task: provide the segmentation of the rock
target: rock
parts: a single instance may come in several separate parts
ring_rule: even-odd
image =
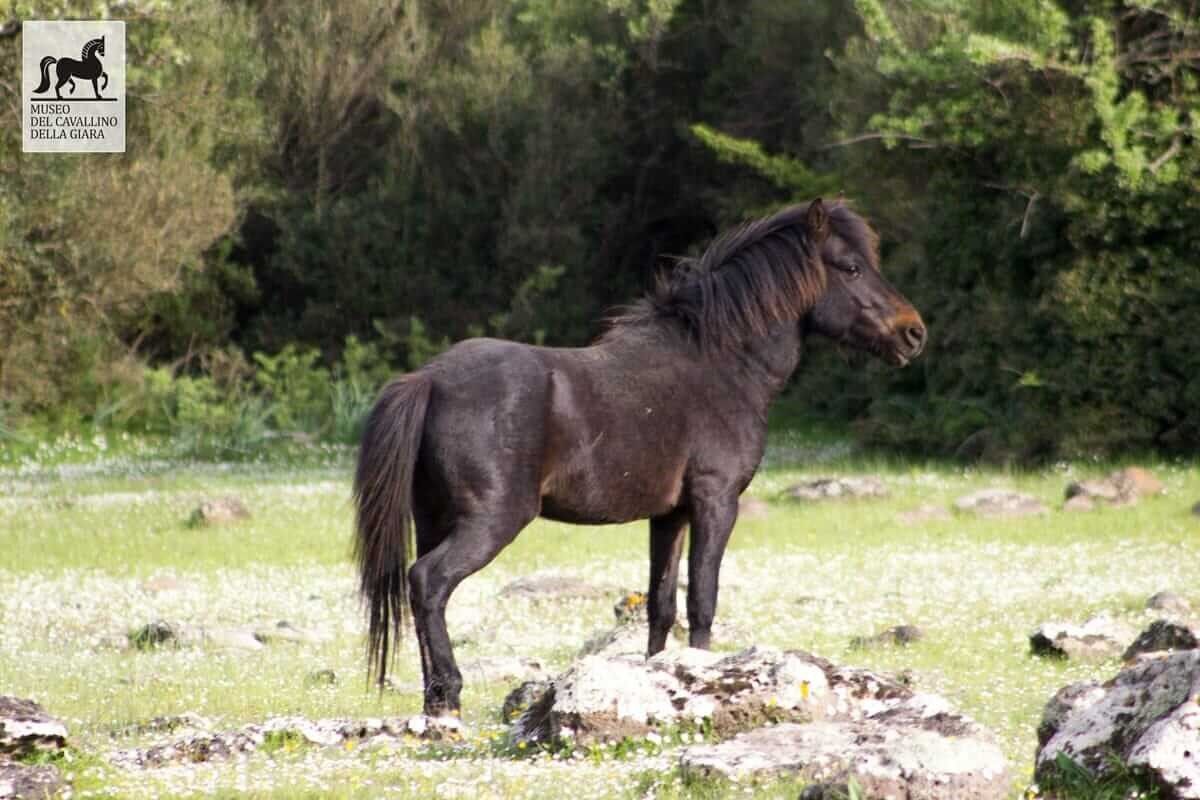
[[[1149,471],[1140,467],[1128,467],[1112,474],[1109,479],[1127,491],[1139,497],[1146,497],[1165,493],[1165,487],[1160,480]]]
[[[1127,662],[1142,654],[1174,650],[1191,650],[1200,647],[1200,630],[1191,625],[1165,619],[1161,619],[1153,622],[1142,632],[1137,637],[1124,652],[1123,657]]]
[[[985,517],[1016,517],[1043,514],[1049,511],[1046,505],[1036,498],[1030,495],[1006,489],[993,488],[980,490],[961,497],[953,504],[958,511]]]
[[[0,694],[0,756],[23,757],[41,752],[56,751],[64,747],[68,730],[63,723],[49,714],[37,703],[31,700]]]
[[[320,644],[328,639],[316,633],[295,627],[286,621],[278,621],[275,626],[255,629],[252,636],[261,643],[266,644],[277,642],[287,642],[307,644]]]
[[[848,499],[883,498],[890,494],[888,487],[880,478],[872,476],[851,476],[838,478],[823,477],[802,482],[795,485],[786,490],[787,496],[793,499],[805,501],[815,501],[839,498]]]
[[[501,714],[501,721],[507,724],[511,723],[541,699],[552,686],[552,682],[548,680],[532,680],[524,682],[514,689],[504,699]]]
[[[906,525],[917,525],[932,522],[947,521],[952,519],[952,515],[943,507],[930,504],[922,504],[916,508],[901,512],[897,516],[898,521]]]
[[[501,597],[518,597],[530,599],[547,598],[591,598],[606,595],[605,590],[580,579],[556,574],[536,574],[517,579],[500,589]]]
[[[1052,622],[1044,623],[1030,635],[1031,652],[1035,655],[1063,658],[1083,661],[1108,659],[1119,656],[1134,638],[1134,631],[1127,626],[1105,615],[1097,615],[1081,625],[1062,622]]]
[[[62,777],[54,767],[29,765],[17,762],[0,761],[0,798],[12,798],[16,800],[43,800],[57,795],[64,785]]]
[[[850,643],[852,649],[871,649],[896,646],[904,646],[919,641],[924,638],[924,633],[918,626],[905,624],[892,627],[868,637],[854,637]]]
[[[639,590],[624,594],[613,607],[614,614],[618,622],[638,620],[643,621],[647,620],[647,595]]]
[[[937,713],[926,716],[914,710],[910,709],[860,720],[776,725],[746,732],[720,744],[687,747],[679,759],[685,776],[718,774],[737,781],[784,773],[793,774],[816,785],[806,789],[808,797],[838,797],[853,780],[866,798],[896,798],[1001,800],[1010,796],[1011,780],[1003,753],[988,732],[969,719],[955,714]]]
[[[232,496],[203,500],[189,518],[189,525],[196,527],[228,524],[240,521],[251,517],[250,512],[240,499]]]
[[[1163,484],[1149,471],[1138,467],[1129,467],[1112,473],[1105,478],[1080,481],[1069,484],[1065,490],[1064,510],[1089,510],[1099,505],[1117,507],[1136,503],[1139,498],[1154,495],[1161,494],[1164,490]]]
[[[1066,507],[1071,506],[1077,510],[1092,508],[1099,504],[1113,506],[1127,505],[1136,502],[1137,496],[1125,490],[1127,487],[1118,484],[1106,478],[1073,482],[1066,487],[1065,491]]]
[[[1075,689],[1074,701],[1063,703],[1059,699],[1065,689],[1053,698],[1043,721],[1044,740],[1037,753],[1035,777],[1043,781],[1054,775],[1056,758],[1062,753],[1094,775],[1103,776],[1113,769],[1113,755],[1121,765],[1143,772],[1163,790],[1163,797],[1185,800],[1200,798],[1200,679],[1200,650],[1189,650],[1139,662],[1122,670],[1115,678],[1101,685],[1088,684]]]
[[[626,656],[588,656],[575,663],[510,727],[510,736],[514,741],[545,742],[561,738],[587,743],[644,735],[659,727],[709,720],[718,735],[727,736],[772,722],[851,721],[880,716],[902,707],[930,714],[948,713],[947,702],[934,696],[917,694],[894,678],[869,671],[839,667],[823,659],[798,651],[780,651],[755,647],[736,653],[726,654],[687,648],[661,653],[649,659]]]
[[[464,728],[460,720],[452,717],[429,718],[423,715],[407,718],[378,718],[362,720],[327,719],[311,720],[300,717],[271,718],[262,723],[246,725],[236,730],[216,733],[206,731],[187,735],[166,743],[142,749],[120,750],[113,755],[112,761],[119,766],[140,768],[157,767],[173,763],[192,763],[226,759],[237,754],[250,753],[272,742],[291,740],[302,744],[323,747],[339,746],[348,742],[399,741],[412,737],[430,741],[447,741],[461,739]]]
[[[1096,507],[1096,503],[1091,496],[1084,494],[1078,494],[1068,498],[1063,505],[1063,510],[1072,512],[1087,511],[1091,511]]]
[[[1185,598],[1171,591],[1160,591],[1148,598],[1146,604],[1146,609],[1164,612],[1183,616],[1191,613],[1191,605]]]
[[[1037,730],[1037,738],[1039,748],[1051,739],[1062,725],[1064,720],[1077,709],[1087,707],[1103,696],[1104,692],[1097,681],[1089,680],[1066,686],[1059,690],[1047,704]]]
[[[769,515],[770,507],[766,502],[758,498],[743,495],[739,498],[738,505],[738,519],[753,521],[766,519]]]

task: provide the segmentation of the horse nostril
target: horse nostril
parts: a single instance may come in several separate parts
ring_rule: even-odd
[[[913,325],[905,328],[902,332],[902,339],[909,348],[912,355],[914,356],[920,353],[924,346],[926,338],[926,329],[920,325]]]

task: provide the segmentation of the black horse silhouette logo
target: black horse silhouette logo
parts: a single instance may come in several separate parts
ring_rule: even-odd
[[[45,57],[40,61],[41,75],[41,83],[33,90],[36,95],[46,92],[50,85],[49,67],[56,63],[57,82],[54,87],[56,98],[62,100],[60,90],[65,84],[69,84],[71,95],[76,89],[74,78],[91,81],[97,99],[110,99],[101,97],[101,91],[107,88],[108,77],[97,55],[105,55],[105,40],[103,36],[89,41],[83,46],[80,60],[65,57],[60,59],[50,56]],[[103,86],[98,85],[99,78],[103,78]]]

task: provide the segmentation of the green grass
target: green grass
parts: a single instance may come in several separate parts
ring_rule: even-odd
[[[689,783],[675,772],[676,746],[658,753],[544,754],[516,759],[496,749],[502,699],[515,680],[484,680],[478,661],[501,656],[536,657],[552,672],[565,667],[588,636],[612,623],[612,604],[623,590],[642,588],[646,570],[645,525],[587,528],[537,521],[488,568],[465,582],[450,605],[450,629],[466,679],[464,718],[472,735],[464,747],[430,751],[422,746],[329,752],[280,740],[239,766],[227,761],[135,773],[114,767],[106,759],[115,749],[148,745],[163,734],[128,732],[131,726],[156,717],[194,711],[225,729],[277,715],[364,717],[414,713],[420,709],[419,668],[411,637],[399,648],[395,690],[379,695],[365,687],[361,618],[349,558],[349,460],[335,453],[300,464],[183,465],[130,460],[97,470],[65,470],[34,461],[0,473],[0,680],[5,692],[34,698],[68,722],[80,766],[71,770],[82,796],[427,796],[435,790],[456,796],[715,797],[745,792],[721,781]],[[945,506],[969,490],[1001,484],[1033,493],[1056,509],[1069,479],[1104,474],[1110,465],[1080,464],[1038,471],[986,470],[856,456],[836,440],[778,433],[750,493],[770,503],[768,519],[739,522],[723,570],[717,647],[735,649],[752,643],[810,650],[840,662],[892,671],[911,670],[918,688],[940,693],[996,732],[1015,772],[1014,794],[1030,780],[1036,727],[1044,702],[1066,682],[1114,675],[1118,663],[1079,664],[1030,658],[1026,636],[1041,621],[1108,611],[1136,625],[1150,621],[1141,605],[1157,589],[1187,593],[1200,583],[1200,524],[1188,511],[1200,494],[1200,473],[1190,465],[1148,464],[1167,484],[1168,494],[1130,508],[999,521],[960,517],[909,527],[896,514],[924,503]],[[325,634],[321,645],[277,643],[249,653],[199,648],[119,650],[111,642],[155,619],[213,626],[267,626],[281,620]],[[803,475],[879,473],[893,489],[887,500],[801,505],[781,498],[785,488]],[[496,601],[503,584],[537,570],[568,573],[610,590],[600,598]],[[252,519],[230,527],[189,529],[186,519],[201,497],[235,493],[252,509]],[[853,650],[850,640],[902,622],[922,626],[927,637],[908,648]],[[761,795],[795,797],[794,780],[756,787]],[[321,669],[336,673],[332,686],[308,677]],[[156,591],[146,584],[166,578],[177,588]]]

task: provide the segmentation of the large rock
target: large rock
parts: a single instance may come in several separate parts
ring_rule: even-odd
[[[1195,626],[1184,622],[1164,619],[1153,621],[1128,647],[1122,657],[1129,662],[1142,654],[1176,650],[1191,650],[1200,647],[1200,630]]]
[[[687,648],[661,653],[650,659],[627,656],[589,656],[580,660],[550,686],[513,724],[509,734],[514,741],[539,742],[567,739],[586,743],[610,741],[646,734],[661,726],[692,724],[709,719],[717,735],[728,736],[769,723],[826,721],[845,722],[884,717],[901,709],[934,715],[951,713],[942,698],[918,694],[893,677],[860,669],[844,668],[808,653],[752,647],[737,653],[725,654]]]
[[[1041,744],[1036,758],[1036,776],[1043,781],[1053,773],[1057,757],[1062,754],[1099,777],[1113,769],[1113,755],[1124,765],[1145,772],[1164,790],[1164,798],[1200,799],[1200,650],[1189,650],[1139,662],[1121,671],[1116,677],[1104,684],[1087,683],[1065,688],[1049,702],[1040,731]]]
[[[37,766],[14,762],[0,761],[0,798],[18,800],[43,800],[56,796],[63,787],[63,779],[56,768],[49,766]]]
[[[1134,504],[1142,497],[1160,494],[1164,491],[1163,485],[1150,471],[1137,467],[1129,467],[1115,472],[1104,478],[1073,482],[1066,487],[1064,509],[1069,510],[1088,510],[1099,505],[1115,507]]]
[[[1043,624],[1030,635],[1031,652],[1036,655],[1063,658],[1082,661],[1101,660],[1120,656],[1135,637],[1135,631],[1123,623],[1105,615],[1098,615],[1081,624],[1062,622],[1048,622]]]
[[[22,757],[42,752],[59,750],[65,746],[67,730],[63,723],[50,715],[35,701],[0,694],[0,756]]]
[[[888,487],[880,478],[873,476],[849,476],[847,477],[826,477],[809,480],[796,484],[786,490],[787,496],[793,499],[807,501],[814,501],[834,499],[886,498],[890,493]]]
[[[975,491],[955,501],[954,506],[959,511],[985,517],[1015,517],[1035,515],[1048,513],[1048,507],[1037,498],[1027,494],[1006,489],[993,488]]]
[[[243,520],[251,516],[249,510],[241,500],[232,496],[203,500],[193,512],[188,521],[191,526],[198,527],[229,524]]]
[[[853,780],[866,798],[921,798],[925,800],[1003,799],[1010,795],[1011,781],[1004,754],[984,729],[964,717],[907,706],[878,716],[855,721],[786,724],[749,731],[721,744],[689,747],[682,752],[680,761],[684,774],[721,775],[736,780],[783,773],[796,774],[804,780],[833,790],[821,795],[846,797],[845,788]]]

